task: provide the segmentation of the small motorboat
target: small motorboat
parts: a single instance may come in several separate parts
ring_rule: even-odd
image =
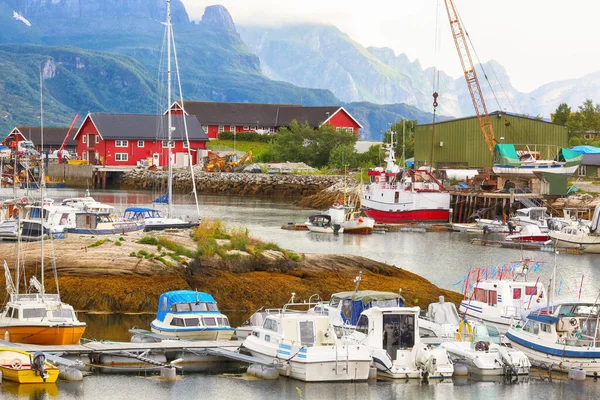
[[[543,233],[537,225],[525,225],[520,232],[508,235],[505,239],[509,241],[528,242],[548,242],[551,238],[548,232]]]
[[[316,214],[309,217],[305,223],[305,224],[310,232],[321,233],[331,233],[335,234],[339,233],[343,233],[344,229],[341,223],[336,223],[332,220],[332,216],[328,214]]]
[[[229,324],[228,318],[218,311],[217,301],[208,293],[188,290],[166,292],[160,296],[157,317],[151,324],[151,332],[187,340],[230,340],[234,330]]]
[[[55,366],[47,361],[43,352],[37,352],[34,354],[19,350],[10,348],[0,348],[0,369],[3,379],[21,384],[55,383],[59,374],[59,369]]]
[[[106,213],[87,212],[83,211],[75,213],[75,227],[70,227],[65,230],[70,233],[92,235],[97,235],[120,234],[136,231],[144,229],[145,225],[145,221],[115,221],[111,215]]]
[[[358,320],[354,333],[347,339],[352,343],[366,345],[372,360],[372,365],[377,368],[378,374],[396,379],[421,378],[450,378],[455,371],[446,351],[439,347],[431,347],[421,342],[419,335],[419,307],[374,307],[362,312]]]
[[[371,361],[369,353],[365,345],[346,343],[336,338],[327,315],[289,310],[285,307],[278,312],[267,315],[262,326],[254,329],[251,335],[244,340],[242,348],[253,356],[272,364],[281,376],[286,376],[308,382],[349,381],[364,381],[368,379]]]
[[[447,342],[442,343],[440,347],[446,350],[454,362],[465,365],[468,371],[472,374],[484,376],[510,375],[512,376],[528,374],[531,366],[529,359],[522,351],[511,348],[501,344],[499,332],[495,327],[483,324],[476,324],[468,329],[469,334],[460,336],[464,326],[469,323],[464,320],[458,330],[457,339],[464,339],[459,341]]]
[[[132,207],[125,210],[123,218],[124,221],[143,221],[145,225],[144,231],[162,230],[171,229],[184,229],[196,227],[201,223],[199,222],[185,221],[179,218],[166,217],[161,214],[159,210],[149,208],[137,207]]]

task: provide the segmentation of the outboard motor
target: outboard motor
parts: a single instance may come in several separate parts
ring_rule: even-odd
[[[45,382],[48,377],[48,375],[45,370],[45,362],[46,358],[44,353],[40,351],[39,351],[34,354],[34,355],[33,359],[31,363],[31,368],[35,371],[37,376],[38,371],[40,375],[44,381]]]
[[[334,234],[338,234],[341,228],[341,225],[339,224],[333,224],[333,228]]]

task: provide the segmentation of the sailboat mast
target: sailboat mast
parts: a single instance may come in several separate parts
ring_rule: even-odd
[[[40,146],[40,171],[39,184],[41,200],[40,211],[40,224],[41,246],[41,298],[44,299],[45,290],[44,281],[44,205],[44,181],[45,177],[44,164],[44,146],[43,113],[43,75],[41,70],[40,73]]]
[[[171,43],[172,37],[171,4],[171,0],[167,0],[167,83],[168,109],[167,113],[168,117],[168,155],[167,159],[168,167],[168,217],[172,217],[172,159],[171,161],[172,153],[172,124],[171,101]]]

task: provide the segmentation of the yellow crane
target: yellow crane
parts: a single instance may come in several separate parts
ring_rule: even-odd
[[[467,41],[466,34],[461,23],[455,6],[452,0],[445,0],[445,4],[452,33],[467,84],[478,119],[481,130],[492,157],[494,153],[494,147],[496,142],[491,121],[487,109],[474,65],[472,60]]]

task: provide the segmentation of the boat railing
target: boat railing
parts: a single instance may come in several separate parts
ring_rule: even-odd
[[[16,302],[60,302],[60,296],[57,294],[48,294],[32,293],[30,294],[15,294],[11,295],[11,301]]]

